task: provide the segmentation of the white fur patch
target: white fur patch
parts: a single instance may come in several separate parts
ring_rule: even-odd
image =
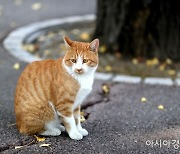
[[[86,65],[88,64],[84,63],[83,65],[82,61],[83,61],[81,57],[79,56],[76,63],[71,67],[65,65],[64,61],[63,60],[63,64],[68,73],[75,79],[77,80],[80,85],[80,88],[78,92],[73,106],[73,110],[79,106],[90,92],[92,90],[92,86],[94,81],[94,74],[97,67],[90,67]],[[75,69],[83,69],[84,73],[83,74],[79,74],[75,73]]]
[[[52,102],[48,102],[54,112],[54,119],[44,124],[46,125],[44,127],[45,131],[41,133],[41,135],[48,136],[57,136],[61,134],[61,131],[65,131],[65,130],[64,126],[61,125],[60,120],[58,117],[57,111],[56,111],[54,106]]]

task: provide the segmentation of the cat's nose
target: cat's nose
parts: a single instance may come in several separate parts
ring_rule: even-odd
[[[81,69],[76,69],[77,74],[78,73],[82,73],[84,71]]]

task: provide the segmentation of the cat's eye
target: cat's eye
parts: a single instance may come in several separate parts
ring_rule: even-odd
[[[71,62],[76,63],[76,60],[75,59],[71,59]]]
[[[83,59],[83,63],[87,63],[88,61],[88,59]]]

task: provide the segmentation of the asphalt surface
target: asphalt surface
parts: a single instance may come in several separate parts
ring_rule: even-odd
[[[105,81],[95,81],[93,93],[85,100],[85,112],[89,113],[88,119],[82,125],[89,131],[89,135],[80,141],[73,141],[64,133],[58,137],[49,137],[43,142],[37,143],[34,137],[30,136],[26,136],[19,134],[14,124],[15,120],[13,105],[15,85],[20,74],[27,64],[14,58],[4,50],[2,44],[0,44],[0,153],[35,153],[104,153],[114,154],[135,153],[146,153],[157,154],[159,153],[176,154],[180,153],[180,144],[173,144],[180,139],[180,87],[176,87],[155,85],[155,86],[140,84],[113,83]],[[59,17],[91,13],[95,13],[95,0],[75,0],[71,1],[61,0],[52,0],[54,1],[43,0],[37,1],[42,3],[42,9],[35,11],[31,10],[31,4],[37,2],[33,0],[29,1],[22,1],[21,5],[15,5],[13,0],[0,0],[0,6],[3,6],[3,10],[0,18],[0,40],[2,41],[7,34],[15,28],[34,22]],[[110,84],[110,92],[107,96],[102,94],[102,84],[104,83]],[[13,70],[12,65],[17,62],[19,62],[21,66],[19,70]],[[161,104],[164,106],[164,110],[158,110],[157,106]],[[44,143],[51,144],[47,147],[38,147]],[[147,102],[143,103],[141,101],[142,96],[143,97],[147,98]],[[15,146],[24,146],[19,149],[15,149]],[[16,27],[12,27],[12,22],[16,23]],[[152,144],[157,141],[160,144]],[[90,104],[97,103],[94,105]]]

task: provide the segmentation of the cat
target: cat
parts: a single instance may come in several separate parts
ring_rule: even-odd
[[[45,136],[57,136],[61,134],[61,132],[66,130],[70,138],[76,140],[81,140],[83,137],[88,135],[88,131],[81,126],[80,119],[80,107],[83,101],[92,89],[94,79],[94,75],[98,65],[99,61],[98,56],[99,40],[95,39],[90,43],[81,42],[73,41],[64,35],[64,39],[66,50],[65,56],[56,60],[49,60],[37,61],[32,63],[27,66],[20,76],[16,87],[15,98],[15,105],[16,123],[17,127],[20,132],[27,135],[38,134]]]

